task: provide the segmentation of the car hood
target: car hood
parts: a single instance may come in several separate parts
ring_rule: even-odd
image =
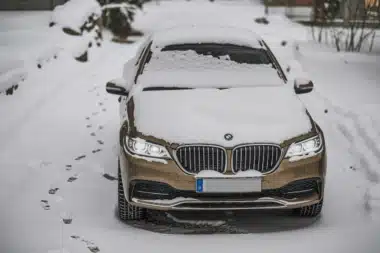
[[[169,143],[186,144],[198,143],[219,145],[229,147],[245,143],[275,143],[280,144],[285,141],[310,132],[312,128],[311,121],[304,106],[291,88],[284,85],[275,87],[234,88],[230,89],[204,89],[157,91],[144,91],[134,95],[134,117],[133,121],[137,131],[144,135],[164,140]],[[225,134],[230,134],[234,137],[230,140],[225,139]]]

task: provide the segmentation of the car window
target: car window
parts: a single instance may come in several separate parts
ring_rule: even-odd
[[[249,47],[227,44],[203,43],[205,44],[186,44],[170,45],[165,47],[160,51],[184,51],[191,50],[196,52],[197,54],[211,56],[216,58],[229,60],[237,63],[254,64],[271,64],[272,62],[265,49],[261,48],[253,48]]]

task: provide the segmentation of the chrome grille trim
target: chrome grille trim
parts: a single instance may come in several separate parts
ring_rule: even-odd
[[[253,144],[245,144],[234,147],[232,151],[231,162],[232,170],[235,174],[240,171],[252,170],[256,170],[264,174],[270,173],[277,169],[283,158],[283,150],[280,146],[276,144],[264,143],[257,143]],[[248,156],[248,162],[246,161]],[[248,169],[244,169],[247,167],[248,165]]]
[[[201,171],[206,170],[210,168],[215,171],[222,173],[226,173],[228,161],[227,153],[226,149],[223,147],[215,145],[201,144],[191,144],[189,145],[180,145],[174,152],[174,159],[179,167],[187,174],[195,175]],[[210,152],[212,154],[210,157]],[[193,154],[196,153],[196,155]]]

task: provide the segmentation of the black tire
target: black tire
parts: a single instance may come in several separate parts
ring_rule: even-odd
[[[124,221],[131,220],[141,220],[145,219],[146,214],[146,210],[143,208],[137,207],[130,204],[129,204],[125,198],[123,185],[121,177],[120,166],[119,164],[118,169],[118,214],[120,219]]]
[[[321,213],[323,205],[323,198],[321,201],[313,205],[303,207],[299,208],[293,210],[293,214],[300,217],[315,217],[319,215]]]

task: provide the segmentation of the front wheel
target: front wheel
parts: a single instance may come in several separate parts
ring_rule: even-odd
[[[143,208],[137,207],[130,204],[129,204],[125,198],[123,185],[121,177],[120,164],[118,164],[118,214],[120,219],[124,221],[131,220],[140,220],[144,219],[146,214],[146,210]]]
[[[323,198],[321,201],[317,203],[312,205],[299,208],[293,210],[293,214],[300,217],[315,217],[319,215],[321,213],[323,205]]]

